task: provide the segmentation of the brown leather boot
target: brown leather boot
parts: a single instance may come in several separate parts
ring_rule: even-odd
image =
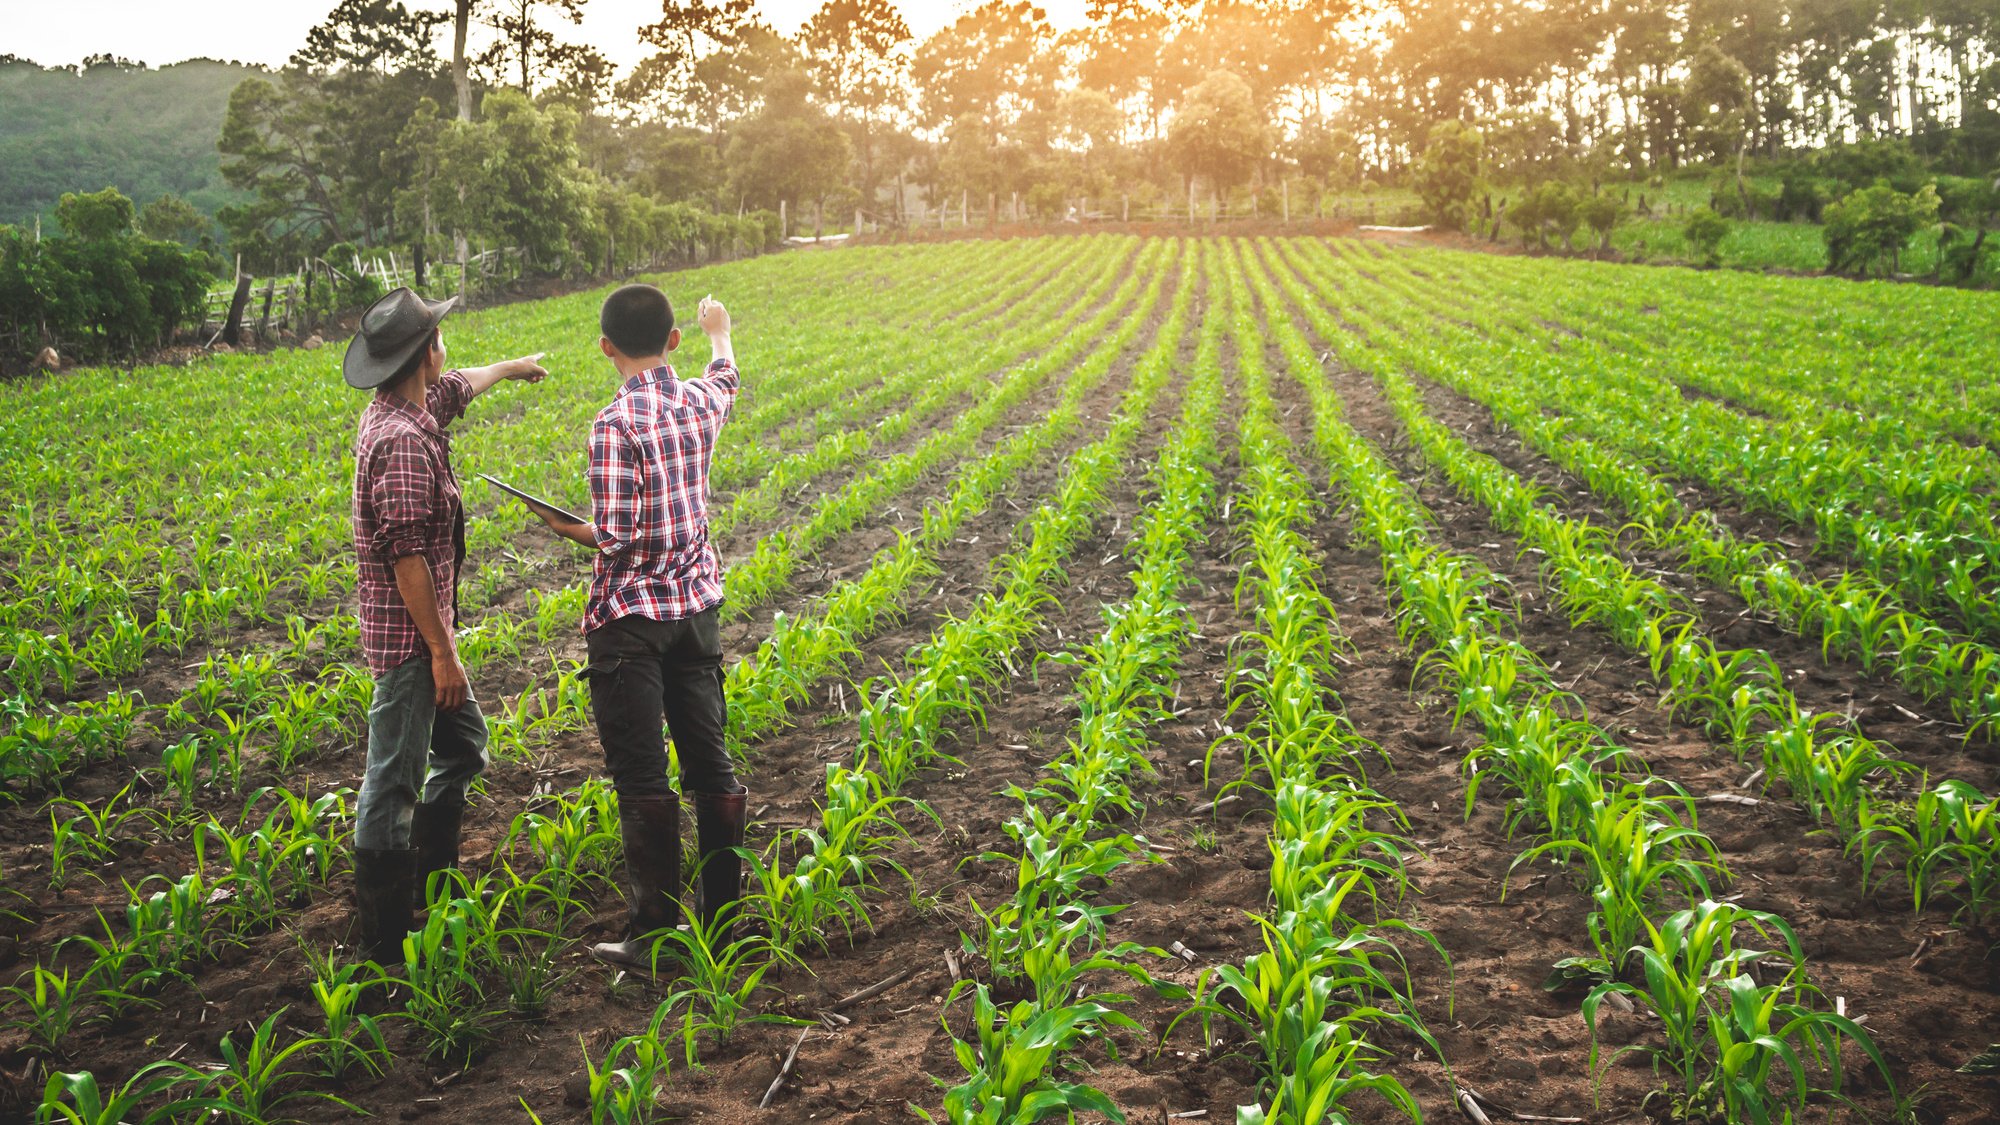
[[[457,868],[465,803],[462,796],[448,795],[438,801],[418,804],[413,811],[411,842],[417,853],[417,868],[414,888],[417,900],[428,903],[431,877],[439,871]]]
[[[719,915],[726,918],[722,932],[711,931],[711,943],[726,945],[731,938],[734,918],[733,909],[742,896],[743,860],[737,851],[744,843],[747,821],[747,789],[739,784],[737,792],[730,794],[695,793],[691,795],[695,809],[698,845],[700,854],[701,916],[705,927],[713,927]]]
[[[681,852],[679,794],[620,799],[621,830],[625,848],[630,916],[625,941],[595,944],[590,951],[601,960],[623,968],[650,970],[652,943],[643,939],[648,933],[676,927],[680,921],[679,905]]]
[[[403,964],[403,940],[412,928],[417,856],[416,849],[377,849],[355,848],[353,852],[356,943],[364,956],[385,967]]]

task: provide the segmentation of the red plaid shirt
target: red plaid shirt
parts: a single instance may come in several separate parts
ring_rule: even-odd
[[[362,413],[355,446],[356,469],[351,520],[358,561],[358,588],[361,643],[369,668],[379,674],[429,651],[398,591],[393,565],[402,557],[421,554],[427,560],[442,621],[448,630],[454,627],[456,578],[464,556],[464,513],[459,487],[449,461],[449,437],[444,427],[463,413],[473,394],[469,380],[456,370],[445,373],[429,392],[426,407],[421,409],[398,397],[378,394]]]
[[[705,378],[682,381],[669,365],[634,374],[594,420],[589,441],[589,479],[599,552],[582,630],[589,632],[621,617],[637,615],[661,621],[685,619],[722,603],[722,571],[708,534],[708,475],[717,438],[733,407],[741,383],[735,365],[720,358],[709,365]]]

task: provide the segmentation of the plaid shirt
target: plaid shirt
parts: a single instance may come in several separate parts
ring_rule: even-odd
[[[685,619],[722,603],[723,591],[720,564],[708,537],[708,474],[719,431],[732,410],[741,383],[735,365],[719,359],[710,364],[705,378],[681,381],[669,365],[634,374],[594,420],[589,441],[589,479],[599,552],[582,629],[587,633],[621,617],[636,615],[663,621]]]
[[[429,564],[437,605],[446,630],[454,628],[456,580],[464,555],[464,513],[459,486],[449,462],[449,437],[443,427],[462,414],[473,393],[469,380],[457,370],[447,372],[429,391],[426,407],[421,409],[398,397],[378,394],[362,413],[355,445],[356,468],[351,521],[357,556],[361,644],[370,669],[378,674],[429,652],[398,590],[394,570],[397,559],[422,554]]]

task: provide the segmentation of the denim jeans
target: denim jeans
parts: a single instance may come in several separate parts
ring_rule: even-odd
[[[732,794],[739,790],[724,739],[726,716],[718,608],[688,618],[663,622],[636,615],[617,618],[586,635],[592,706],[610,776],[620,797],[672,796],[663,724],[671,732],[683,787],[693,793]]]
[[[419,797],[427,804],[445,797],[462,801],[470,784],[486,769],[488,732],[482,713],[471,695],[455,712],[437,712],[429,654],[421,654],[377,677],[370,711],[366,773],[357,802],[354,847],[373,849],[402,849],[410,847],[412,815]]]

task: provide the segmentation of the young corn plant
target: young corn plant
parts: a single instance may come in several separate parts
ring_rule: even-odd
[[[161,1100],[178,1086],[199,1082],[203,1076],[183,1065],[162,1060],[141,1068],[121,1086],[106,1091],[91,1071],[51,1073],[33,1119],[36,1125],[128,1125],[132,1122],[171,1120],[174,1114],[196,1108],[188,1098]]]
[[[694,1065],[697,1036],[703,1032],[712,1033],[718,1043],[725,1043],[745,1023],[768,1022],[786,1024],[808,1023],[775,1012],[752,1015],[753,1001],[767,973],[774,967],[787,964],[798,966],[804,963],[760,934],[736,934],[734,911],[706,924],[696,913],[689,915],[684,929],[667,929],[654,941],[651,954],[655,971],[667,967],[677,972],[676,987],[662,1008],[688,1002],[683,1028],[689,1065]]]
[[[645,1031],[615,1040],[606,1051],[601,1064],[591,1059],[587,1042],[581,1041],[586,1069],[586,1089],[591,1125],[651,1125],[663,1117],[658,1098],[670,1073],[670,1055],[661,1035],[674,1003],[660,1003]]]
[[[1663,1045],[1632,1044],[1615,1051],[1610,1059],[1634,1051],[1649,1054],[1677,1080],[1667,1094],[1673,1118],[1773,1125],[1795,1119],[1815,1092],[1839,1096],[1842,1080],[1840,1046],[1852,1042],[1873,1062],[1894,1097],[1895,1083],[1886,1062],[1870,1035],[1850,1018],[1811,1005],[1819,991],[1804,981],[1803,953],[1791,928],[1775,915],[1706,900],[1675,914],[1657,928],[1648,923],[1648,940],[1631,951],[1640,960],[1643,985],[1619,980],[1598,984],[1584,1001],[1583,1013],[1593,1035],[1592,1066],[1598,1066],[1597,1015],[1605,998],[1616,993],[1644,1006],[1660,1019]],[[1743,943],[1778,944],[1773,950]],[[1776,969],[1777,981],[1761,982]]]
[[[1949,779],[1922,794],[1907,806],[1865,810],[1849,849],[1862,854],[1864,887],[1875,869],[1893,851],[1901,851],[1914,909],[1921,912],[1927,903],[1940,900],[1955,903],[1954,921],[1965,917],[1979,922],[2000,913],[2000,798],[1988,797],[1963,780]]]
[[[222,1062],[208,1072],[202,1092],[181,1102],[181,1106],[225,1119],[248,1122],[284,1120],[280,1115],[286,1107],[299,1102],[327,1102],[357,1114],[361,1110],[335,1094],[301,1081],[321,1074],[321,1067],[314,1064],[314,1055],[324,1048],[323,1038],[303,1035],[285,1043],[281,1021],[288,1008],[279,1008],[254,1027],[247,1041],[239,1045],[233,1032],[223,1035],[218,1048]]]
[[[973,1040],[958,1038],[945,1016],[945,1026],[966,1079],[956,1087],[934,1078],[946,1090],[943,1102],[943,1125],[1015,1125],[1059,1117],[1073,1120],[1077,1112],[1095,1112],[1122,1124],[1125,1114],[1106,1094],[1084,1084],[1061,1082],[1056,1076],[1056,1058],[1111,1028],[1142,1031],[1132,1018],[1096,1002],[1083,1002],[1051,1010],[1041,1010],[1024,1000],[1002,1013],[994,1003],[986,984],[963,980],[954,987],[944,1007],[948,1014],[952,1002],[969,989],[973,994]],[[939,1119],[912,1103],[910,1111],[936,1125]]]
[[[461,1065],[473,1059],[497,1033],[497,1023],[508,1011],[492,994],[482,970],[499,960],[491,916],[477,897],[447,898],[431,905],[424,927],[404,938],[404,980],[411,990],[404,1013],[432,1058]]]
[[[92,972],[87,970],[82,978],[73,980],[69,969],[55,970],[37,963],[21,979],[4,990],[14,1013],[4,1026],[23,1032],[30,1044],[49,1055],[60,1056],[63,1040],[82,1022],[88,1001],[93,997]]]
[[[392,1058],[378,1017],[366,1010],[365,1002],[371,992],[386,991],[393,981],[379,967],[367,962],[341,962],[334,950],[323,951],[303,940],[297,942],[312,975],[311,992],[325,1029],[319,1044],[322,1075],[337,1079],[358,1068],[373,1076],[383,1074]]]

